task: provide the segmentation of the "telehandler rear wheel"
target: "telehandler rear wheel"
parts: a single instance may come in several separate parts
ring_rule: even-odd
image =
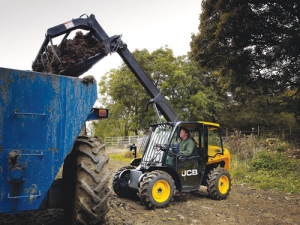
[[[212,199],[221,200],[225,199],[228,196],[231,189],[231,177],[228,171],[225,169],[221,167],[217,167],[210,172],[208,176],[207,187],[208,194]]]
[[[108,204],[107,200],[110,195],[110,190],[108,186],[108,181],[110,174],[108,168],[108,162],[109,158],[105,153],[105,146],[100,144],[100,140],[96,138],[92,138],[85,136],[80,136],[75,143],[71,152],[67,157],[64,163],[63,172],[63,178],[65,202],[64,206],[66,219],[71,224],[95,224],[105,220],[105,216],[108,211]]]
[[[129,172],[130,169],[134,169],[136,167],[130,166],[126,166],[121,168],[114,174],[113,181],[112,183],[114,192],[120,197],[122,198],[126,198],[133,199],[134,197],[138,197],[136,195],[137,191],[133,190],[128,187],[129,177]],[[120,176],[121,174],[121,178]]]
[[[146,207],[150,209],[166,207],[169,203],[171,200],[172,202],[175,192],[175,185],[173,180],[171,176],[167,173],[166,172],[157,170],[158,171],[154,171],[147,173],[147,175],[143,177],[141,183],[140,182],[139,195],[141,200]]]

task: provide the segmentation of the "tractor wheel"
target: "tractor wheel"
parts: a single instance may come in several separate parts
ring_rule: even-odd
[[[217,167],[210,172],[208,176],[207,187],[208,194],[212,199],[221,200],[225,199],[228,196],[231,189],[231,178],[229,172],[225,169],[221,167]]]
[[[136,167],[130,166],[126,166],[121,168],[114,174],[113,181],[112,183],[114,192],[120,197],[122,198],[126,198],[133,199],[136,195],[137,191],[134,190],[129,188],[128,186],[129,178],[129,171],[130,169],[134,169]],[[122,172],[122,177],[120,177],[120,175]]]
[[[67,157],[64,163],[63,170],[63,181],[65,201],[64,208],[66,220],[70,224],[95,224],[105,220],[105,216],[108,211],[108,204],[107,200],[110,195],[110,190],[108,186],[108,182],[110,174],[108,168],[108,162],[109,158],[105,153],[105,146],[100,144],[100,140],[96,138],[90,138],[86,136],[80,136],[75,143],[71,152]]]
[[[171,176],[167,173],[166,172],[157,170],[158,171],[153,171],[146,174],[143,178],[140,184],[139,193],[140,198],[142,202],[147,208],[152,209],[165,207],[170,203],[168,202],[172,201],[175,193],[175,185],[173,180]]]

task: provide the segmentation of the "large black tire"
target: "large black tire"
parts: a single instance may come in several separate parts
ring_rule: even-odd
[[[128,186],[129,178],[129,171],[130,169],[134,169],[136,167],[130,166],[127,166],[120,168],[114,175],[112,184],[114,192],[120,197],[123,198],[127,198],[132,199],[135,197],[137,197],[136,192],[137,194],[137,191],[129,188]],[[122,172],[122,177],[120,177],[120,175]]]
[[[75,143],[71,152],[67,157],[64,163],[63,172],[63,178],[65,202],[64,207],[66,221],[70,224],[96,224],[105,220],[105,216],[108,211],[108,198],[111,192],[108,186],[108,182],[110,175],[108,168],[108,162],[109,158],[105,153],[105,145],[101,145],[99,138],[92,138],[85,136],[80,136]]]
[[[225,169],[221,167],[217,167],[211,171],[210,172],[208,176],[207,187],[208,195],[213,199],[218,200],[222,200],[227,198],[231,189],[231,177],[228,171]]]
[[[143,177],[141,183],[140,181],[139,195],[142,202],[147,208],[152,209],[165,207],[172,201],[175,194],[175,186],[174,181],[171,176],[167,173],[163,171],[156,170],[148,173]]]

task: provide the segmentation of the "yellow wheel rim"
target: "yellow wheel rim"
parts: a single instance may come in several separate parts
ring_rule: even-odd
[[[164,202],[169,198],[171,190],[169,183],[164,180],[159,180],[153,185],[152,192],[152,196],[155,201],[160,203]]]
[[[228,191],[230,183],[228,177],[226,175],[222,175],[219,180],[218,183],[218,188],[221,194],[226,194]]]

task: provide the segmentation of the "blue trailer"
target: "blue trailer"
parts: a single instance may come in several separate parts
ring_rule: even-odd
[[[99,114],[99,110],[92,108],[97,98],[97,86],[93,79],[88,80],[72,77],[4,68],[0,68],[0,196],[0,213],[10,213],[54,207],[65,207],[66,211],[73,221],[80,221],[82,216],[80,210],[85,209],[84,218],[88,213],[90,222],[102,220],[108,209],[107,202],[110,190],[107,186],[107,181],[109,174],[107,166],[108,158],[105,154],[104,147],[98,139],[80,135],[86,121],[90,119],[95,119]],[[75,211],[74,206],[84,205]],[[62,173],[63,164],[65,168]]]

